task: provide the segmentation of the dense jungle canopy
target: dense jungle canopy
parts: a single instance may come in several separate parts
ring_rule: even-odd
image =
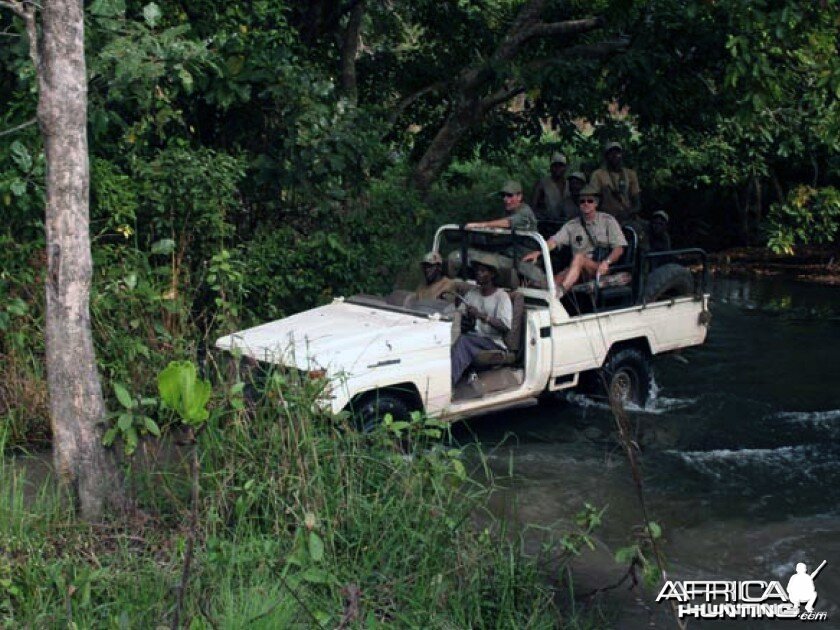
[[[92,309],[100,332],[141,326],[132,309],[154,312],[156,332],[171,340],[183,333],[183,312],[203,315],[207,305],[225,305],[227,318],[275,316],[315,304],[334,294],[391,288],[394,270],[406,267],[406,253],[420,253],[430,228],[441,222],[497,216],[501,209],[485,196],[509,176],[530,185],[545,172],[550,151],[565,150],[574,166],[591,172],[607,139],[624,142],[627,163],[640,173],[643,216],[664,208],[671,214],[675,243],[720,247],[751,242],[787,252],[803,242],[833,242],[840,220],[838,169],[840,66],[837,60],[838,1],[696,0],[561,2],[545,0],[280,2],[257,0],[243,3],[95,0],[86,5],[92,232],[96,273]],[[3,326],[40,301],[44,162],[35,113],[38,93],[23,22],[9,10],[0,11],[0,203],[5,221],[1,234]],[[146,344],[135,339],[127,355],[150,353]],[[113,352],[105,351],[105,367],[120,372]]]

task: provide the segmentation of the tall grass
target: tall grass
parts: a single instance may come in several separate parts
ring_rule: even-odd
[[[191,448],[197,448],[201,460],[198,540],[181,619],[191,628],[296,627],[550,628],[576,623],[556,607],[547,566],[557,566],[557,558],[549,544],[539,558],[527,555],[522,537],[482,512],[493,483],[484,469],[481,484],[465,469],[466,455],[440,438],[446,431],[436,422],[416,415],[408,427],[384,426],[369,435],[351,430],[349,418],[327,416],[312,410],[321,385],[278,372],[270,375],[257,401],[246,400],[235,377],[217,385],[210,422]],[[190,479],[177,448],[174,455],[144,469],[131,459],[127,468],[139,510],[115,523],[87,526],[76,523],[49,483],[37,494],[25,490],[21,470],[5,461],[0,468],[0,625],[43,627],[151,627],[171,623],[187,536]],[[477,450],[468,460],[482,464]]]

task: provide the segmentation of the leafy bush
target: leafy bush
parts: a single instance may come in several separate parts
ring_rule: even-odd
[[[807,186],[799,186],[790,192],[785,203],[772,205],[768,219],[769,226],[768,248],[777,253],[793,254],[795,247],[801,245],[834,243],[840,227],[840,190],[833,187],[826,187],[817,189]]]

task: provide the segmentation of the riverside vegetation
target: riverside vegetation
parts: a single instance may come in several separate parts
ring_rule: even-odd
[[[475,482],[464,465],[468,461],[482,463],[481,455],[446,446],[444,425],[415,415],[410,422],[387,422],[371,434],[360,434],[349,425],[350,417],[317,416],[311,406],[324,384],[276,372],[264,379],[260,395],[246,397],[246,382],[233,375],[216,379],[215,387],[197,377],[193,364],[176,361],[159,375],[160,397],[135,398],[123,387],[116,393],[123,405],[110,436],[123,449],[135,452],[123,463],[136,505],[128,520],[96,525],[80,524],[51,484],[32,489],[14,458],[0,464],[0,617],[4,625],[42,627],[152,627],[178,616],[190,628],[287,627],[377,627],[384,624],[412,627],[587,627],[601,618],[598,610],[557,609],[557,592],[567,560],[585,545],[601,516],[589,506],[578,516],[578,529],[553,539],[550,534],[533,556],[525,552],[523,537],[490,518],[477,520],[494,482]],[[136,431],[156,434],[161,430],[187,443],[159,459],[161,443],[136,435]]]
[[[675,243],[719,247],[751,241],[788,252],[806,242],[836,243],[840,202],[837,193],[840,65],[836,64],[836,0],[817,3],[724,1],[600,2],[263,2],[248,3],[95,0],[85,7],[93,280],[90,307],[97,363],[108,401],[108,440],[121,452],[137,515],[130,525],[83,526],[48,486],[28,495],[13,463],[2,464],[0,611],[6,624],[143,625],[170,621],[176,609],[193,624],[311,622],[339,626],[344,618],[476,626],[575,623],[574,615],[554,609],[545,566],[523,553],[516,534],[471,525],[484,489],[463,475],[457,457],[427,434],[407,458],[393,445],[393,431],[439,431],[419,417],[411,427],[384,428],[370,439],[345,430],[345,421],[308,413],[309,383],[278,383],[253,407],[242,402],[235,377],[215,377],[204,428],[186,427],[161,405],[156,381],[172,360],[199,363],[216,336],[327,301],[334,295],[386,291],[422,251],[435,224],[489,216],[496,207],[486,196],[512,175],[530,184],[546,171],[548,154],[562,149],[587,171],[595,166],[605,140],[621,140],[641,179],[646,214],[661,208],[671,213]],[[38,90],[24,23],[2,3],[0,10],[0,208],[0,406],[4,454],[50,444],[45,357],[44,143],[35,124]],[[194,432],[199,460],[198,527],[192,528],[193,465],[142,468],[138,462],[161,435],[165,444]],[[196,556],[181,608],[172,597],[189,547]],[[570,20],[583,30],[569,36],[543,37]],[[507,45],[515,29],[527,55]],[[581,536],[593,521],[584,514]]]

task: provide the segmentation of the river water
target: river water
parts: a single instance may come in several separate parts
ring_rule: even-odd
[[[815,610],[828,612],[828,620],[816,624],[822,628],[840,628],[840,333],[840,290],[778,280],[716,279],[713,285],[712,324],[706,345],[685,352],[680,360],[663,356],[655,362],[655,397],[648,410],[631,412],[632,419],[639,422],[648,443],[641,456],[646,500],[651,519],[660,524],[670,580],[777,580],[785,587],[798,562],[805,562],[810,573],[825,559],[827,564],[813,582],[819,596]],[[563,530],[586,502],[606,509],[595,552],[586,552],[572,564],[578,593],[614,582],[624,571],[611,559],[612,551],[631,542],[631,528],[644,522],[625,456],[608,434],[614,422],[606,406],[577,395],[557,404],[486,416],[457,429],[457,438],[474,435],[489,454],[491,468],[499,475],[514,474],[493,497],[492,509],[519,522]],[[604,605],[618,609],[617,628],[676,627],[666,603],[655,603],[656,593],[621,588],[605,593]],[[690,621],[689,627],[740,628],[789,628],[801,621]]]

